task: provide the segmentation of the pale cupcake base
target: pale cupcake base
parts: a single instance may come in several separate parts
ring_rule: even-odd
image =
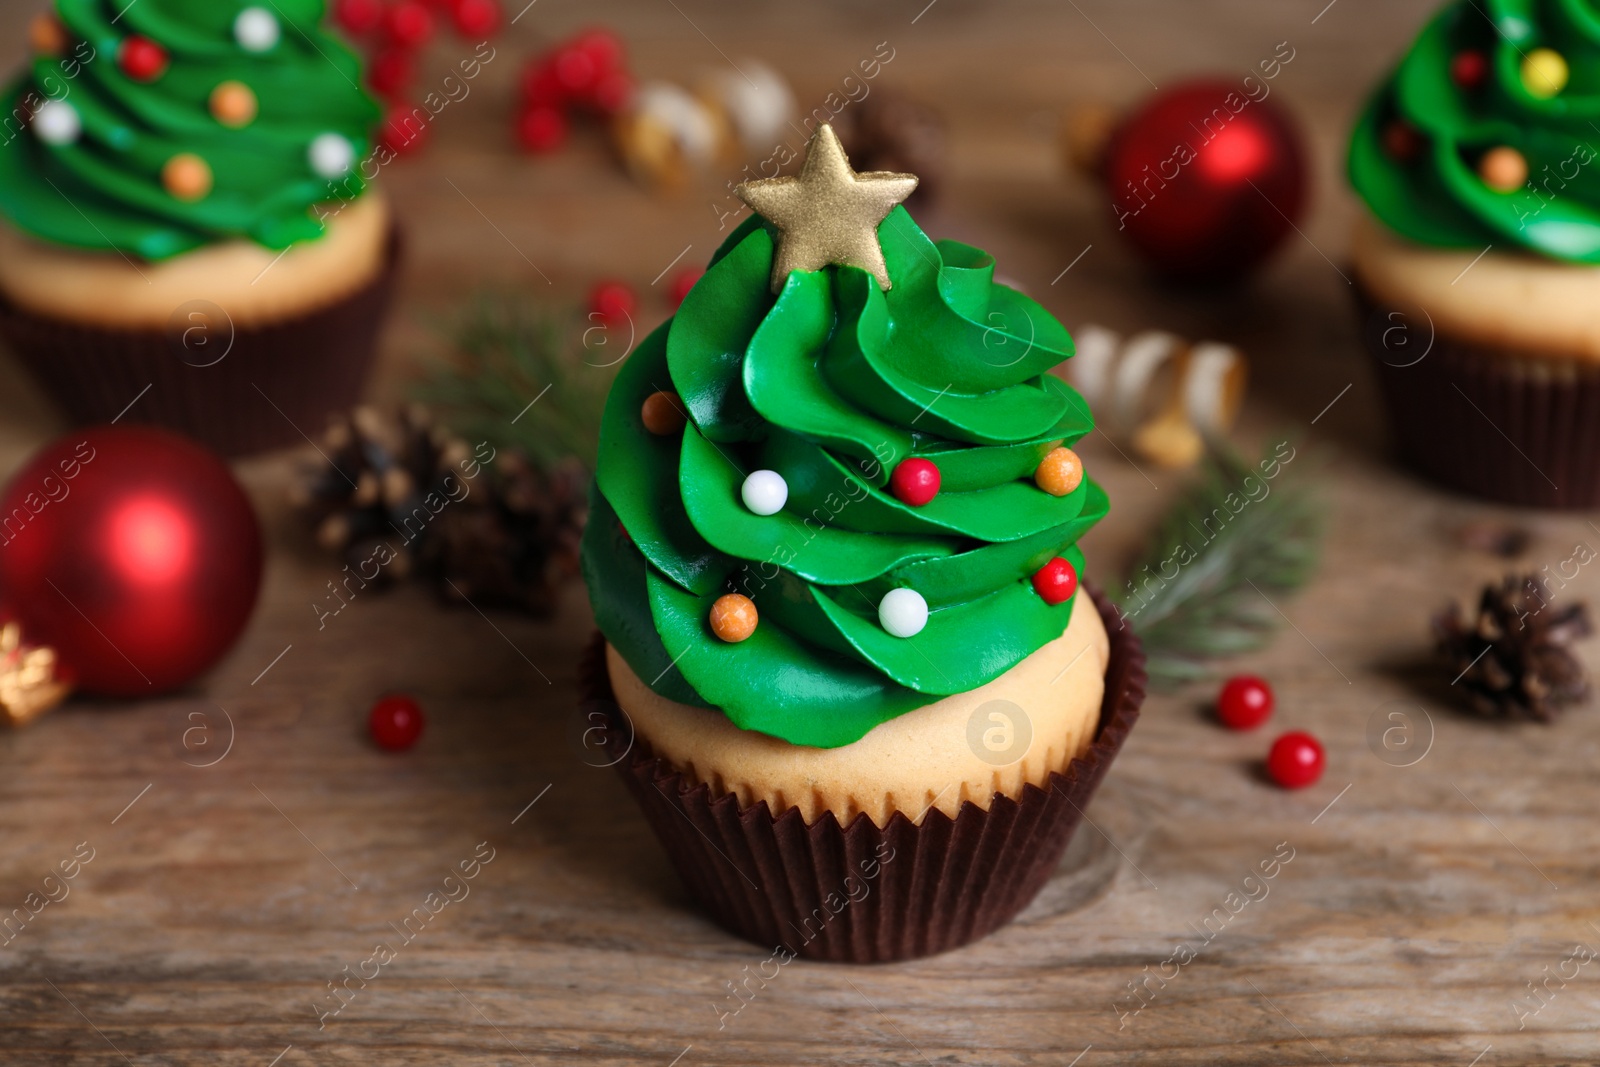
[[[1600,267],[1566,263],[1520,252],[1470,250],[1429,248],[1406,240],[1363,213],[1355,225],[1351,255],[1355,274],[1372,302],[1411,315],[1420,309],[1437,334],[1467,341],[1485,348],[1502,349],[1506,356],[1540,359],[1564,358],[1600,366]],[[1424,341],[1425,323],[1411,323],[1407,325]]]
[[[636,737],[691,781],[708,784],[714,794],[733,794],[744,809],[764,800],[775,814],[796,806],[809,824],[829,811],[845,826],[860,812],[883,828],[897,811],[916,823],[932,809],[954,818],[965,801],[987,811],[997,794],[1017,798],[1026,785],[1040,786],[1089,749],[1098,726],[1109,656],[1108,634],[1093,601],[1080,588],[1066,632],[999,677],[975,690],[950,696],[879,725],[856,743],[831,749],[805,747],[739,728],[717,711],[672,702],[649,689],[614,648],[606,647],[607,668],[616,700],[629,717]],[[1006,749],[1005,723],[980,710],[990,701],[1007,701],[1022,709],[1032,738],[1025,751],[1001,767],[982,741],[986,730],[997,748]]]
[[[205,246],[159,262],[145,262],[108,252],[80,250],[42,243],[8,226],[0,226],[0,293],[24,311],[81,325],[114,329],[165,329],[178,307],[202,299],[223,308],[236,329],[246,329],[288,320],[338,302],[372,283],[385,266],[392,225],[391,207],[377,190],[371,190],[330,217],[324,236],[279,252],[242,239]]]

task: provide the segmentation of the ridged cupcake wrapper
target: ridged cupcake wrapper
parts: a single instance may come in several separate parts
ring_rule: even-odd
[[[1600,508],[1600,366],[1473,342],[1433,332],[1426,318],[1413,310],[1388,307],[1356,284],[1364,346],[1374,360],[1400,460],[1423,476],[1455,490],[1492,500],[1530,507],[1570,509]]]
[[[1145,656],[1139,642],[1106,599],[1092,593],[1110,636],[1110,656],[1097,735],[1086,755],[1050,777],[1044,788],[1026,785],[1020,797],[996,797],[987,811],[965,802],[954,819],[934,809],[917,824],[899,812],[881,829],[863,813],[843,828],[831,812],[809,826],[794,806],[774,817],[765,800],[741,811],[733,794],[714,795],[708,785],[691,783],[667,761],[656,757],[620,721],[606,671],[603,638],[597,637],[581,668],[586,700],[613,716],[612,751],[629,753],[616,764],[685,885],[704,910],[727,930],[769,949],[781,948],[806,958],[857,963],[887,962],[932,955],[972,942],[1003,926],[1031,902],[1054,871],[1087,805],[1137,718],[1145,696]]]
[[[383,269],[371,282],[343,299],[300,316],[257,328],[231,330],[205,326],[207,348],[194,344],[201,336],[177,324],[168,329],[113,329],[82,325],[21,309],[0,295],[0,337],[75,425],[106,423],[125,410],[123,421],[161,425],[202,441],[223,455],[234,456],[297,443],[323,430],[330,414],[344,412],[359,400],[376,352],[376,340],[394,288],[403,243],[397,229],[390,232]],[[202,367],[229,339],[224,357]]]

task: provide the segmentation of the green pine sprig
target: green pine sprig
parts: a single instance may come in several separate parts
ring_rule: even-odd
[[[1302,587],[1315,570],[1320,557],[1323,526],[1322,506],[1310,489],[1288,479],[1284,463],[1273,469],[1271,456],[1254,467],[1232,453],[1218,451],[1206,457],[1197,480],[1161,519],[1145,551],[1134,561],[1125,584],[1112,596],[1144,643],[1152,683],[1165,687],[1215,676],[1214,661],[1263,647],[1283,620],[1274,606],[1279,596]],[[1266,478],[1263,472],[1276,469],[1276,477]]]
[[[488,441],[498,449],[517,452],[546,469],[566,458],[575,457],[592,470],[597,456],[601,414],[616,368],[610,365],[619,342],[597,347],[586,343],[598,328],[584,321],[575,311],[542,311],[513,296],[482,294],[443,328],[450,349],[416,390],[416,398],[433,410],[446,425],[471,442]]]

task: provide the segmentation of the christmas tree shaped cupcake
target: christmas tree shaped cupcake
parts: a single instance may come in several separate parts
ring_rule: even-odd
[[[1561,507],[1600,507],[1600,169],[1600,16],[1592,2],[1457,1],[1446,5],[1422,31],[1394,72],[1378,87],[1355,127],[1349,148],[1349,177],[1369,209],[1357,225],[1353,254],[1368,347],[1377,362],[1401,454],[1412,466],[1453,488],[1514,503]]]
[[[739,194],[757,213],[728,238],[676,315],[628,356],[609,397],[583,565],[604,640],[588,670],[595,694],[614,701],[635,745],[623,765],[636,794],[686,882],[714,917],[740,934],[809,956],[867,961],[920,955],[953,947],[1002,925],[1038,891],[1138,709],[1143,673],[1136,643],[1081,586],[1080,536],[1106,512],[1107,500],[1070,447],[1093,427],[1083,399],[1048,370],[1072,354],[1070,335],[1035,302],[993,280],[994,260],[970,246],[929,240],[899,204],[917,184],[911,175],[853,172],[832,129],[819,127],[799,176],[746,183]]]
[[[311,0],[261,5],[215,0],[58,0],[31,28],[32,63],[4,92],[4,143],[0,143],[0,332],[62,406],[79,421],[107,421],[125,408],[129,420],[163,422],[232,452],[300,440],[294,425],[320,426],[324,412],[348,407],[361,387],[390,285],[395,251],[391,211],[366,184],[382,164],[370,137],[380,111],[361,89],[359,63],[322,25],[324,4]]]

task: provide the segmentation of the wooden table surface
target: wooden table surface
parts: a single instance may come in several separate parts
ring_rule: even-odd
[[[1412,687],[1431,609],[1499,573],[1503,563],[1453,546],[1453,528],[1502,511],[1431,490],[1391,468],[1340,270],[1355,204],[1340,178],[1344,131],[1361,95],[1426,16],[1428,1],[903,0],[776,5],[684,0],[539,0],[507,35],[470,96],[437,119],[431,149],[387,176],[414,238],[401,309],[387,335],[377,395],[392,398],[433,343],[430,323],[484,286],[569,301],[604,274],[644,289],[682,251],[700,261],[714,249],[722,173],[674,200],[646,195],[613,168],[596,140],[538,164],[509,149],[509,98],[522,57],[590,20],[625,32],[641,73],[685,79],[730,57],[761,56],[785,71],[810,107],[886,40],[896,55],[880,80],[938,103],[951,123],[948,197],[924,227],[984,246],[1072,328],[1089,321],[1236,341],[1253,357],[1254,382],[1241,443],[1289,439],[1300,457],[1286,476],[1320,483],[1334,514],[1326,560],[1313,585],[1281,606],[1293,625],[1247,667],[1273,679],[1281,704],[1273,727],[1315,730],[1330,753],[1324,781],[1295,794],[1266,785],[1257,769],[1270,735],[1228,733],[1207,720],[1202,690],[1153,697],[1052,884],[1016,923],[974,947],[929,960],[863,970],[795,961],[733,1017],[727,986],[768,956],[696,915],[618,780],[583,763],[569,742],[576,660],[592,624],[579,586],[550,622],[440,608],[423,589],[363,596],[320,630],[313,606],[338,568],[302,544],[284,502],[293,459],[267,456],[238,467],[267,524],[271,551],[261,607],[237,649],[192,692],[131,706],[78,701],[0,742],[0,911],[9,911],[80,845],[94,855],[70,888],[0,951],[0,1063],[11,1064],[454,1064],[1240,1064],[1578,1062],[1600,1057],[1600,966],[1566,962],[1600,941],[1595,822],[1600,715],[1585,707],[1551,728],[1480,723]],[[1314,205],[1303,236],[1248,290],[1200,298],[1160,290],[1120,248],[1091,190],[1062,173],[1055,141],[1062,109],[1092,99],[1124,103],[1191,73],[1243,74],[1285,40],[1296,54],[1273,89],[1304,121],[1315,160]],[[1095,576],[1116,574],[1183,476],[1134,468],[1092,441],[1085,454],[1114,499],[1114,514],[1084,542]],[[492,857],[477,878],[335,1016],[328,990],[474,852]],[[1261,861],[1293,852],[1275,880],[1134,1013],[1131,984],[1158,970]],[[6,470],[59,427],[9,363],[0,370],[0,460]],[[425,702],[430,732],[411,754],[379,755],[362,734],[366,706],[391,687]],[[1536,570],[1600,539],[1586,516],[1520,516],[1536,533],[1525,562]],[[1425,758],[1392,767],[1368,743],[1370,721],[1405,713]],[[211,767],[181,744],[182,731],[203,720],[230,749]],[[0,3],[0,41],[19,42],[33,3]],[[426,77],[439,77],[467,46],[440,41]],[[1548,981],[1537,1014],[1517,1012],[1529,984]],[[1582,571],[1576,591],[1600,597],[1600,572]]]

